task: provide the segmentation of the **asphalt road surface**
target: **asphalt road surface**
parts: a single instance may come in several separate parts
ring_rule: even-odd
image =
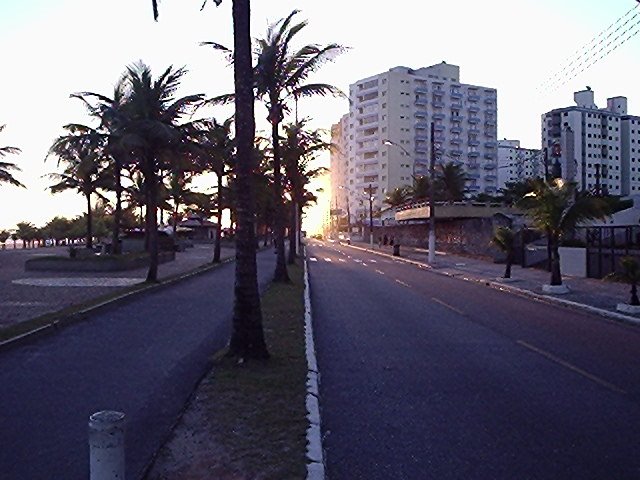
[[[313,242],[308,249],[312,307],[321,383],[321,407],[328,476],[329,480],[362,479],[640,479],[640,329],[579,312],[503,292],[479,284],[442,276],[418,267],[337,244]]]
[[[212,271],[132,299],[126,303],[92,315],[91,319],[28,345],[0,354],[0,480],[88,479],[88,415],[100,410],[120,410],[127,415],[126,453],[127,479],[137,479],[169,432],[173,422],[201,376],[206,371],[212,353],[226,344],[230,332],[233,298],[234,264],[230,263]],[[270,249],[258,254],[259,282],[264,287],[272,277],[276,258]]]

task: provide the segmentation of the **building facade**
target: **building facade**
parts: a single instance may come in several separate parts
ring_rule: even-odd
[[[467,188],[471,195],[483,192],[492,194],[497,192],[497,94],[496,89],[460,83],[459,67],[443,63],[418,69],[395,67],[386,72],[360,80],[351,85],[349,90],[350,110],[332,129],[332,143],[342,146],[341,152],[335,151],[331,155],[332,185],[334,195],[338,192],[338,204],[345,205],[348,200],[353,220],[368,216],[369,193],[373,196],[374,210],[384,208],[383,200],[387,194],[396,188],[413,184],[413,176],[428,175],[431,156],[430,124],[434,124],[435,163],[453,162],[461,166],[468,177]]]
[[[542,146],[547,153],[549,167],[554,175],[576,183],[579,189],[590,191],[596,194],[625,195],[640,194],[640,117],[629,115],[627,111],[627,99],[623,97],[608,97],[606,108],[598,108],[594,101],[594,92],[588,87],[574,94],[575,106],[555,109],[542,115]]]
[[[544,177],[544,163],[542,150],[525,148],[521,147],[519,140],[509,140],[506,139],[498,141],[498,189],[505,188],[506,183],[513,182],[520,182],[529,178]]]

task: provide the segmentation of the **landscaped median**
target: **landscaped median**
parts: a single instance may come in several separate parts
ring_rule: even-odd
[[[304,327],[304,280],[302,266],[296,265],[288,268],[292,282],[288,284],[272,284],[262,297],[263,319],[266,339],[271,358],[265,362],[252,361],[240,365],[224,356],[224,351],[215,355],[213,368],[200,384],[167,443],[160,452],[146,480],[191,479],[247,480],[252,479],[277,480],[306,478],[306,432],[309,425],[305,403],[307,370]]]

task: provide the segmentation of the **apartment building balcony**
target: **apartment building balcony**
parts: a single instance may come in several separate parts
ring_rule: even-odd
[[[428,129],[430,128],[430,124],[428,122],[424,122],[420,121],[421,122],[418,122],[414,125],[415,129],[419,130]]]
[[[468,100],[471,102],[479,102],[480,100],[480,95],[475,94],[471,94],[468,96]]]
[[[450,117],[450,121],[453,122],[461,122],[464,120],[464,116],[460,115],[453,115]]]
[[[468,152],[468,157],[471,158],[475,158],[479,156],[479,152],[477,151],[472,151]]]
[[[485,193],[492,194],[497,192],[497,187],[495,186],[486,186],[485,189]]]
[[[493,174],[488,174],[484,176],[485,181],[491,181],[489,182],[495,181],[497,180],[497,176]]]
[[[490,116],[492,116],[496,114],[496,109],[485,109],[484,111],[485,115]]]
[[[414,88],[414,93],[419,94],[428,94],[428,90],[427,87],[422,86],[418,86]]]
[[[429,141],[429,137],[426,135],[416,135],[415,138],[415,142],[424,141],[428,142]]]
[[[455,99],[460,99],[463,97],[463,93],[458,91],[451,91],[450,96]]]
[[[437,120],[442,120],[444,119],[446,115],[444,113],[440,112],[437,112],[432,114],[432,119]]]
[[[458,149],[452,149],[454,150],[450,150],[450,155],[457,157],[462,156],[463,152],[462,150]]]
[[[428,150],[426,146],[416,146],[414,150],[414,153],[418,155],[426,155],[428,152]]]
[[[489,159],[495,159],[496,157],[496,155],[494,153],[486,152],[485,151],[484,158]]]
[[[490,97],[486,97],[484,100],[484,103],[487,105],[495,105],[495,98]]]
[[[467,145],[469,146],[476,147],[480,145],[480,142],[477,140],[468,140]]]
[[[432,106],[435,108],[444,108],[444,102],[436,100],[433,100],[432,102]]]
[[[451,108],[454,109],[459,109],[459,110],[463,108],[463,106],[462,102],[452,102],[451,104]]]
[[[376,157],[372,157],[374,158],[356,158],[355,162],[354,162],[356,166],[370,165],[377,164],[378,162],[378,158]]]
[[[477,105],[472,105],[474,104],[468,106],[468,108],[469,112],[473,113],[477,113],[481,110],[480,109]]]
[[[434,87],[433,92],[433,94],[442,96],[443,95],[445,94],[445,90],[439,87]]]
[[[486,119],[484,123],[485,126],[496,126],[496,121],[493,119]]]
[[[419,110],[415,112],[414,117],[416,118],[420,118],[422,119],[427,117],[428,116],[428,112],[423,110]]]
[[[479,123],[480,122],[480,118],[479,117],[471,116],[468,119],[468,123],[474,125]]]
[[[478,179],[480,178],[480,174],[475,172],[468,172],[466,175],[467,179]]]
[[[462,143],[462,139],[460,138],[451,138],[450,141],[451,144],[454,145],[461,145]]]
[[[478,170],[479,168],[479,164],[476,162],[469,162],[467,165],[467,169],[470,170]]]
[[[378,146],[374,145],[375,146],[370,146],[356,147],[356,155],[358,154],[373,153],[378,153]]]
[[[414,102],[414,105],[419,106],[424,106],[428,105],[428,100],[425,98],[416,98]]]
[[[469,135],[478,135],[480,134],[480,130],[474,127],[471,127],[468,131]]]
[[[357,108],[365,108],[372,105],[376,105],[379,103],[379,99],[380,98],[376,97],[375,98],[364,100],[359,100],[359,99],[354,102],[354,106]]]
[[[465,188],[470,192],[476,192],[480,190],[480,187],[477,185],[470,185]]]
[[[372,187],[377,188],[379,187],[379,182],[377,181],[368,182],[362,181],[360,182],[356,181],[355,186],[359,189],[364,188],[368,188],[371,183],[371,185]]]
[[[483,166],[484,170],[488,171],[492,171],[497,169],[497,165],[492,163],[490,164],[486,164]]]
[[[485,129],[484,133],[485,137],[491,138],[495,138],[496,137],[496,133],[495,130],[491,129]]]
[[[485,142],[484,145],[486,148],[490,148],[492,149],[497,147],[497,142],[489,141],[487,142]]]
[[[443,131],[445,128],[445,126],[441,124],[435,124],[434,126],[434,130],[437,131]]]
[[[450,128],[450,132],[456,134],[460,134],[462,132],[462,128],[458,126],[453,126]]]

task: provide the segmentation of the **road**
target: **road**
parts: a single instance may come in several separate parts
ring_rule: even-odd
[[[399,261],[336,244],[313,242],[308,248],[311,295],[316,344],[321,379],[320,390],[324,441],[329,479],[573,479],[640,479],[640,398],[640,329],[609,321],[602,318],[502,292],[483,285],[443,276]]]
[[[88,479],[87,423],[89,414],[104,409],[120,410],[127,414],[127,479],[137,479],[163,441],[198,380],[207,369],[211,354],[225,345],[229,335],[233,298],[234,264],[230,263],[212,271],[146,294],[137,296],[128,302],[93,315],[91,319],[29,345],[0,354],[0,446],[0,479],[5,480]],[[270,249],[258,254],[259,282],[263,288],[272,277],[276,258]]]

